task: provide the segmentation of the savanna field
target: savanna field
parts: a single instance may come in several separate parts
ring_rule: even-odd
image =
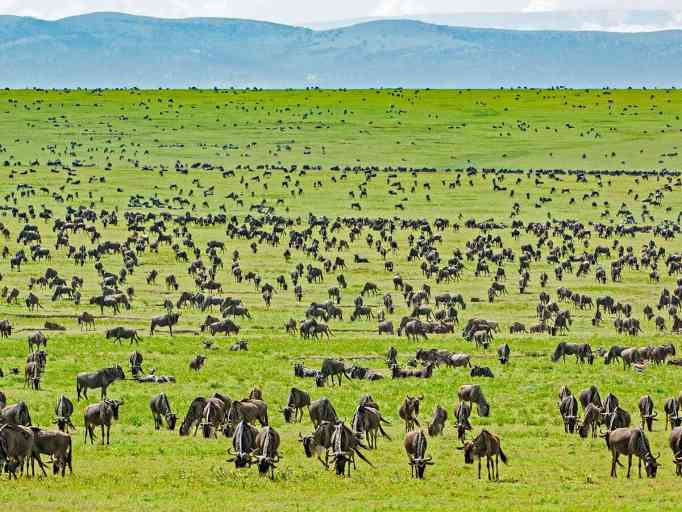
[[[671,509],[679,499],[679,483],[664,426],[663,402],[682,391],[682,367],[644,363],[639,371],[597,357],[593,365],[549,360],[558,341],[589,343],[593,348],[677,344],[672,315],[656,308],[662,289],[675,290],[678,275],[668,275],[666,257],[682,251],[678,218],[681,212],[682,93],[675,90],[596,90],[136,91],[4,91],[0,92],[0,222],[10,233],[0,243],[9,255],[0,260],[0,286],[20,291],[16,304],[0,299],[0,319],[12,323],[12,335],[0,340],[0,388],[9,404],[27,402],[33,425],[53,429],[55,401],[64,393],[74,402],[73,475],[0,480],[1,501],[14,510],[35,509],[199,510],[217,506],[269,510],[433,510],[463,506],[473,509]],[[148,401],[163,391],[181,422],[192,399],[220,394],[244,399],[255,385],[262,390],[271,425],[281,434],[280,459],[272,479],[259,476],[255,467],[237,470],[229,460],[230,438],[208,439],[155,428]],[[576,395],[594,383],[603,397],[612,392],[639,425],[639,397],[650,394],[660,416],[648,438],[662,465],[655,480],[637,478],[636,459],[631,480],[620,467],[617,480],[610,478],[611,456],[603,439],[567,434],[557,406],[559,387],[566,384]],[[314,430],[306,411],[302,423],[286,423],[280,411],[294,385],[313,398],[329,397],[341,419],[350,422],[361,395],[371,394],[389,423],[377,449],[363,451],[374,467],[359,461],[350,478],[342,478],[305,455],[298,437]],[[88,302],[103,291],[94,256],[80,266],[68,254],[68,246],[90,250],[107,240],[123,243],[133,235],[125,219],[131,212],[149,216],[138,235],[153,243],[160,233],[147,229],[168,213],[163,231],[173,241],[136,252],[138,261],[119,289],[134,288],[129,307],[116,315]],[[417,290],[428,283],[432,297],[441,293],[462,294],[466,303],[452,334],[430,334],[420,342],[376,332],[384,295],[390,292],[396,309],[385,317],[397,326],[412,310],[392,281],[397,273]],[[538,295],[544,290],[556,302],[559,286],[595,299],[607,295],[631,306],[644,331],[633,337],[618,333],[608,312],[598,327],[591,325],[595,309],[579,309],[569,302],[558,303],[574,317],[567,334],[509,334],[512,323],[537,324]],[[207,242],[224,242],[215,279],[223,289],[205,294],[242,300],[252,318],[236,318],[240,335],[214,335],[199,329],[207,314],[222,317],[218,308],[174,307],[182,291],[200,291],[188,268],[196,258],[179,228],[184,224],[208,269]],[[490,417],[479,417],[473,407],[469,440],[484,428],[498,435],[510,464],[500,466],[500,481],[477,480],[477,466],[465,465],[452,418],[461,384],[480,384],[491,407]],[[108,447],[83,441],[83,410],[99,400],[99,390],[90,390],[88,400],[76,401],[76,373],[120,364],[128,378],[110,385],[108,397],[124,401]],[[403,445],[404,425],[397,412],[406,395],[424,395],[419,421],[425,432],[436,404],[450,415],[442,437],[428,437],[428,454],[434,458],[423,482],[412,478]],[[495,378],[470,377],[468,368],[436,367],[430,379],[393,379],[384,358],[392,345],[403,369],[419,347],[469,353],[473,364],[490,367]],[[302,321],[311,302],[324,303],[342,273],[349,285],[340,291],[343,320],[328,320],[332,338],[308,339],[284,331],[288,320]],[[343,379],[341,386],[316,387],[314,379],[294,377],[295,362],[317,370],[327,356],[376,370],[385,377],[377,381]],[[490,275],[475,276],[477,258],[466,259],[467,242],[489,234],[502,240],[491,253],[511,248],[516,258],[504,262],[506,293],[487,300],[498,265],[489,260]],[[580,238],[549,230],[524,292],[519,294],[519,260],[524,244],[539,244],[528,223],[581,222],[591,236]],[[460,279],[443,282],[421,272],[422,257],[409,258],[411,242],[432,235],[442,268],[460,250],[464,266]],[[658,261],[659,283],[650,278],[651,267],[623,267],[621,280],[611,280],[610,264],[618,258],[617,241],[640,260],[642,248],[652,240],[665,251]],[[47,361],[38,391],[24,386],[28,336],[39,330],[47,336]],[[52,301],[52,289],[28,285],[50,267],[70,283],[72,275],[83,278],[80,305],[66,299]],[[82,207],[98,214],[88,222],[102,237],[93,243],[87,231],[68,231],[68,244],[57,249],[55,222]],[[580,278],[576,261],[559,282],[549,255],[551,246],[573,246],[559,260],[610,247]],[[462,328],[474,317],[498,322],[499,330],[487,351],[462,338]],[[323,283],[299,279],[303,298],[297,302],[291,275],[298,263],[321,268],[340,256],[347,268],[323,271]],[[132,379],[128,358],[135,349],[144,355],[144,372],[175,377],[175,383],[140,383]],[[51,260],[32,260],[30,246],[16,241],[25,223],[36,225]],[[269,309],[252,280],[236,281],[231,270],[235,250],[242,274],[254,273],[275,288]],[[377,284],[380,294],[364,296],[376,318],[350,321],[355,299],[368,281]],[[149,334],[150,318],[164,314],[166,298],[181,315],[171,338],[166,327]],[[378,218],[394,222],[389,235],[398,248],[383,255],[376,249],[382,233],[369,225]],[[138,329],[140,344],[107,340],[104,331],[119,326]],[[100,255],[101,268],[117,275],[124,266],[120,252]],[[238,236],[228,226],[278,234],[277,245],[260,236]],[[318,240],[317,254],[289,245],[293,233],[306,232],[306,248]],[[83,332],[76,318],[85,311],[95,316],[95,331]],[[647,304],[666,321],[662,332],[642,313]],[[509,364],[499,364],[495,348],[507,342],[512,350]],[[28,257],[19,270],[10,268],[10,258],[23,248]],[[31,291],[43,306],[31,312],[23,302]],[[630,235],[618,235],[618,226],[650,227]],[[198,373],[188,365],[200,353],[207,359]],[[101,212],[116,213],[118,223],[103,225]],[[600,238],[596,223],[614,228],[611,237]],[[666,222],[673,234],[667,239],[653,232]],[[605,285],[594,279],[600,265],[609,275]],[[66,331],[44,331],[46,320],[64,326]],[[248,341],[248,351],[229,351],[238,340]],[[195,221],[224,214],[224,224]],[[168,289],[163,280],[173,274],[179,290]],[[173,244],[188,253],[188,261],[178,260]],[[326,215],[329,229],[310,225]],[[145,279],[153,269],[159,273],[155,285]],[[442,231],[435,227],[437,218],[450,221]],[[276,285],[277,276],[285,276],[287,291]],[[512,223],[521,221],[518,237],[512,236]],[[407,221],[430,225],[430,233]]]

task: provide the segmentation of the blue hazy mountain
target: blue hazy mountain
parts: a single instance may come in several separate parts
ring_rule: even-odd
[[[0,15],[0,87],[202,87],[251,86],[279,88],[312,86],[331,87],[368,87],[391,86],[434,87],[564,86],[580,87],[603,86],[682,86],[682,31],[632,33],[552,31],[525,31],[452,27],[409,20],[382,20],[322,31],[263,22],[232,19],[160,19],[112,13],[99,13],[50,21]]]

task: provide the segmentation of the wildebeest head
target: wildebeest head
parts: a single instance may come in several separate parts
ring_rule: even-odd
[[[459,450],[463,450],[464,454],[465,464],[474,464],[473,450],[474,446],[472,441],[465,441],[462,447],[458,447]]]
[[[313,456],[314,444],[315,443],[313,435],[302,436],[299,432],[299,442],[301,442],[306,456],[307,458],[311,458]]]
[[[113,418],[114,420],[118,420],[119,409],[122,404],[125,403],[121,400],[110,400],[106,399],[105,402],[111,409],[113,414]]]
[[[167,423],[169,430],[173,431],[175,428],[177,421],[177,416],[175,413],[171,413],[166,416]]]
[[[286,423],[291,423],[294,412],[294,410],[292,407],[286,406],[288,407],[284,407],[281,411],[283,414]]]
[[[660,457],[660,453],[656,456],[654,456],[650,453],[648,453],[644,460],[647,477],[652,478],[656,478],[657,470],[660,465],[656,460]]]
[[[423,479],[426,466],[429,465],[433,465],[432,459],[431,455],[427,457],[415,458],[410,461],[409,464],[414,467],[416,471],[416,475],[418,479]]]

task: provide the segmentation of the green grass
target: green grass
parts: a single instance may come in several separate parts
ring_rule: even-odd
[[[562,285],[594,297],[608,293],[633,305],[638,318],[645,304],[655,305],[662,287],[673,288],[675,278],[664,276],[660,284],[649,284],[647,271],[624,270],[623,282],[597,285],[592,275],[581,280],[570,274],[559,284],[546,260],[533,264],[529,292],[517,294],[517,263],[506,265],[508,294],[493,303],[469,304],[461,319],[479,316],[500,321],[502,331],[493,345],[507,341],[513,349],[511,365],[501,368],[492,352],[480,353],[458,335],[432,336],[425,344],[377,336],[374,322],[349,322],[353,299],[368,280],[391,292],[398,307],[393,321],[408,313],[378,253],[366,245],[367,228],[344,254],[349,288],[343,292],[344,321],[331,323],[336,336],[330,341],[304,341],[283,333],[288,318],[301,319],[308,303],[327,300],[327,288],[336,284],[333,272],[319,285],[304,284],[304,300],[297,304],[291,290],[277,292],[268,311],[250,283],[235,283],[229,274],[230,254],[239,249],[242,270],[259,272],[265,283],[292,272],[295,262],[315,263],[295,250],[290,264],[283,259],[288,233],[277,248],[263,245],[252,255],[248,240],[226,238],[224,226],[190,227],[195,243],[203,248],[210,239],[226,240],[223,296],[241,297],[254,319],[239,321],[250,351],[232,354],[227,348],[235,339],[216,338],[219,349],[205,352],[197,332],[204,313],[184,309],[176,337],[148,335],[148,318],[160,313],[167,293],[162,278],[174,272],[182,290],[195,288],[191,278],[166,245],[156,254],[144,253],[128,284],[136,289],[133,308],[118,317],[97,318],[97,333],[80,333],[74,316],[84,310],[99,314],[86,301],[99,291],[99,279],[90,261],[81,269],[55,249],[52,223],[34,219],[54,257],[50,265],[64,276],[84,276],[83,306],[51,301],[49,291],[35,290],[46,308],[30,315],[23,306],[0,304],[0,319],[10,318],[17,333],[0,343],[0,368],[24,367],[27,335],[49,318],[68,327],[65,333],[49,333],[49,358],[41,392],[23,390],[23,378],[5,375],[0,384],[10,403],[25,399],[37,424],[50,427],[55,399],[63,392],[75,399],[75,373],[118,363],[126,366],[132,347],[105,341],[102,331],[119,324],[140,329],[145,366],[177,378],[177,383],[159,386],[128,381],[113,384],[108,395],[125,401],[109,447],[83,445],[82,401],[75,412],[74,475],[66,478],[26,479],[2,484],[4,502],[17,510],[40,505],[41,509],[202,509],[220,503],[260,509],[441,509],[463,503],[472,508],[584,509],[588,507],[654,509],[675,502],[680,491],[661,424],[649,438],[664,464],[656,481],[609,479],[610,457],[601,439],[594,441],[564,434],[556,403],[559,386],[566,383],[575,393],[594,382],[603,393],[614,392],[637,423],[639,396],[649,393],[661,412],[664,399],[680,392],[679,370],[668,366],[649,368],[641,374],[597,362],[593,367],[551,363],[548,357],[558,338],[506,335],[512,321],[534,323],[539,271],[550,274],[549,293]],[[305,229],[308,215],[450,219],[463,225],[468,218],[511,223],[512,205],[518,201],[523,222],[553,218],[621,223],[617,211],[624,202],[639,222],[646,195],[669,185],[660,205],[648,208],[657,223],[678,217],[682,204],[677,178],[606,177],[579,183],[569,174],[555,179],[520,174],[495,177],[505,192],[493,192],[492,176],[461,174],[461,187],[449,188],[461,167],[596,169],[679,169],[678,150],[682,93],[677,91],[526,91],[132,91],[78,92],[0,91],[0,166],[1,203],[25,211],[28,205],[45,206],[62,218],[68,205],[119,211],[119,226],[95,224],[105,239],[126,240],[125,211],[160,212],[159,208],[129,208],[132,195],[165,200],[193,191],[189,206],[163,210],[176,215],[218,213],[221,209],[243,221],[262,200],[295,223],[292,229]],[[435,463],[424,482],[412,482],[402,445],[403,427],[396,412],[405,394],[424,394],[423,426],[437,403],[452,413],[459,385],[472,382],[466,371],[439,368],[428,381],[344,382],[341,388],[314,389],[311,381],[293,378],[294,361],[317,367],[324,356],[341,357],[389,373],[382,359],[389,345],[396,345],[402,363],[421,345],[471,353],[475,363],[491,366],[497,378],[480,382],[493,408],[490,418],[471,417],[476,430],[483,426],[499,434],[511,465],[502,467],[500,483],[475,480],[475,467],[465,465],[450,421],[444,437],[428,440]],[[239,399],[256,385],[263,389],[273,426],[282,433],[282,459],[274,481],[258,478],[254,470],[236,472],[226,461],[229,439],[180,438],[176,432],[154,432],[147,402],[158,391],[166,392],[174,409],[183,416],[192,398],[220,392]],[[350,419],[359,396],[371,392],[392,424],[388,429],[393,441],[379,440],[379,450],[367,453],[376,469],[360,464],[351,479],[340,479],[303,455],[297,435],[312,430],[307,416],[301,425],[285,425],[279,411],[292,385],[331,399],[342,418]],[[578,311],[568,341],[589,341],[596,348],[618,343],[644,345],[675,341],[669,334],[655,334],[653,323],[643,321],[644,335],[633,341],[616,335],[608,317],[599,330],[590,325],[591,311]],[[331,166],[434,167],[434,173],[379,173],[366,184],[367,199],[350,198],[366,180],[365,173],[329,171]],[[48,263],[30,263],[11,273],[8,260],[0,261],[1,286],[18,287],[25,298],[28,278],[42,275]],[[434,292],[454,291],[482,299],[493,277],[476,279],[470,262],[461,282],[439,285],[429,280]],[[400,252],[390,257],[405,280],[418,286],[425,282],[417,262],[407,262],[408,231],[395,230]],[[445,230],[439,251],[445,260],[479,233],[478,229]],[[209,162],[235,175],[197,169],[184,176],[172,170],[176,162]],[[0,221],[13,233],[6,244],[14,254],[20,222],[4,209]],[[525,232],[514,242],[509,228],[495,232],[519,255],[521,245],[537,241]],[[189,372],[188,361],[202,351],[209,359],[200,373]],[[621,240],[637,254],[651,234]],[[51,172],[47,162],[58,158],[77,173]],[[682,251],[680,241],[655,239],[669,253]],[[159,285],[147,285],[143,276],[154,267],[160,271]],[[122,258],[103,257],[105,269],[118,272]],[[301,185],[283,188],[284,170],[296,165],[290,180]],[[389,195],[387,182],[400,181],[407,192]],[[69,238],[75,247],[90,243],[81,232]],[[369,257],[370,265],[353,265],[353,253]],[[593,235],[589,248],[614,243]],[[35,197],[20,196],[24,184],[33,185]],[[536,209],[540,197],[551,197],[553,201]],[[88,178],[106,176],[106,183],[90,183]],[[202,192],[215,185],[215,195],[204,198]],[[361,202],[361,212],[349,209],[352,202]],[[94,167],[72,167],[76,159]],[[346,227],[334,235],[348,240]],[[234,191],[243,204],[225,197]],[[581,199],[595,189],[600,197]],[[382,296],[367,301],[378,306]],[[160,177],[161,165],[171,169]]]

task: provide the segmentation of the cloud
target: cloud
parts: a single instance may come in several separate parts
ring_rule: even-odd
[[[555,11],[561,8],[561,0],[531,0],[528,4],[523,10],[523,12],[540,12]]]
[[[370,16],[374,16],[385,17],[424,14],[428,13],[428,9],[426,7],[421,1],[413,0],[381,0],[375,8],[370,12]]]

